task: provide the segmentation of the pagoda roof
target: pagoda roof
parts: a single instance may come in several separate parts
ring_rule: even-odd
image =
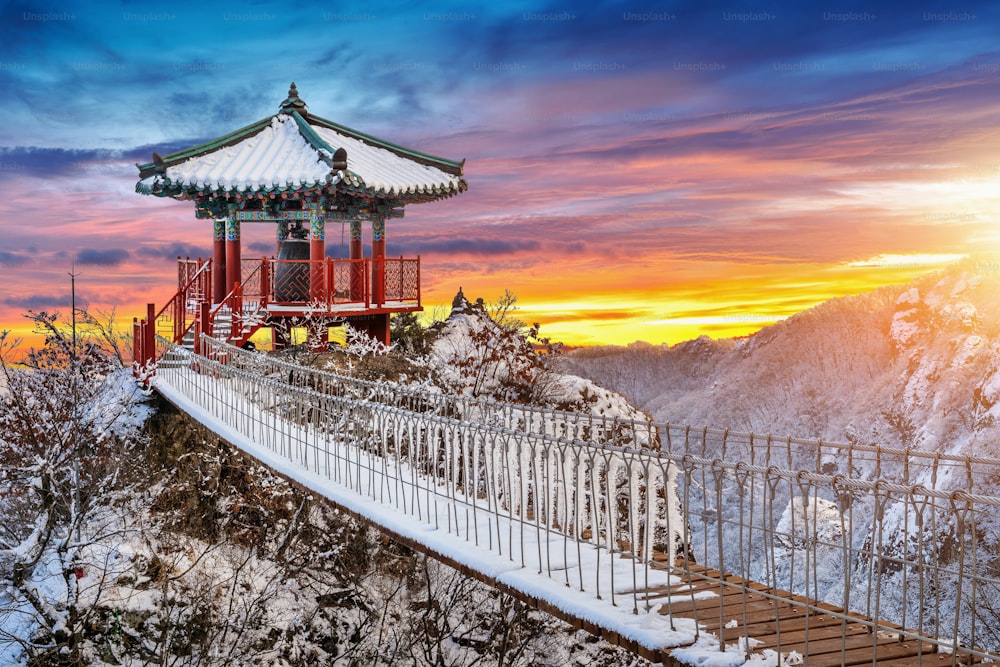
[[[135,190],[143,194],[180,199],[235,198],[270,196],[295,196],[342,194],[367,199],[380,199],[399,205],[447,198],[467,190],[463,177],[464,160],[459,162],[416,151],[360,132],[309,113],[293,84],[278,113],[211,141],[161,157],[154,152],[152,162],[137,165],[140,176]]]

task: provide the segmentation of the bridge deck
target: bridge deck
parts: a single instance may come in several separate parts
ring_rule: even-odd
[[[723,576],[718,570],[691,563],[678,563],[671,569],[662,557],[655,565],[684,578],[686,583],[645,591],[644,599],[655,600],[684,591],[714,591],[720,596],[670,604],[669,613],[676,618],[696,618],[700,628],[719,637],[729,646],[737,645],[743,637],[750,637],[754,652],[770,649],[786,655],[794,651],[805,658],[802,664],[818,667],[856,665],[897,666],[968,665],[982,662],[970,656],[938,652],[937,645],[908,636],[918,634],[913,630],[905,634],[883,631],[872,632],[873,620],[860,615],[732,575]],[[664,664],[683,665],[667,654],[660,658]],[[816,607],[826,607],[830,614],[817,611]],[[795,602],[810,604],[812,609],[807,608]],[[668,613],[665,605],[659,613]],[[882,621],[878,626],[892,625]]]

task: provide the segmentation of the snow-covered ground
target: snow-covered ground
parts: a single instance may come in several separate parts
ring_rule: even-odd
[[[597,386],[587,375],[631,395],[660,419],[870,443],[886,443],[952,453],[997,454],[1000,405],[1000,287],[997,278],[956,270],[851,299],[836,300],[739,340],[719,341],[700,339],[669,348],[635,345],[626,350],[588,350],[568,361],[577,374],[545,374],[545,397],[553,404],[615,417],[643,418],[622,396]],[[672,582],[666,575],[611,556],[606,549],[542,530],[535,523],[490,513],[489,504],[421,481],[417,470],[377,459],[347,441],[333,443],[342,456],[319,474],[293,460],[316,459],[318,430],[300,434],[311,443],[307,449],[272,450],[260,445],[298,428],[274,419],[274,412],[245,400],[224,420],[190,400],[165,381],[183,370],[161,370],[162,391],[210,428],[283,475],[406,538],[575,615],[610,628],[651,648],[690,645],[672,654],[685,663],[703,665],[778,664],[773,651],[745,660],[735,646],[723,652],[708,634],[693,644],[694,626],[676,619],[673,629],[655,606],[640,605],[633,615],[632,591]],[[836,545],[849,532],[857,545],[869,538],[864,502],[855,499],[849,523],[835,501],[814,497],[791,498],[775,529],[788,537],[778,550],[814,540]],[[451,321],[452,348],[438,348],[439,365],[446,370],[457,349],[473,354],[478,343],[468,337],[482,328],[468,313]],[[890,546],[912,538],[914,521],[904,504],[886,506],[880,535]],[[479,388],[504,395],[517,383],[493,381],[518,368],[501,361]],[[839,554],[832,552],[819,569],[825,587],[835,591],[844,573],[833,566]],[[872,459],[857,459],[852,473],[867,480],[875,474]],[[815,518],[816,534],[807,536],[791,518],[798,513]],[[2,630],[26,631],[25,616],[5,615]],[[134,593],[124,604],[141,612],[154,602]],[[940,488],[962,485],[962,476],[941,476],[933,482]],[[990,549],[997,531],[982,523],[983,550]],[[895,613],[892,590],[886,591],[883,613]],[[124,545],[117,552],[124,567],[133,557]],[[766,561],[748,563],[749,571],[762,571]],[[14,652],[0,655],[0,664],[14,660]],[[449,379],[458,385],[466,381],[459,373]],[[238,431],[228,419],[245,422]],[[90,585],[86,572],[80,586]],[[94,403],[95,416],[104,408]]]

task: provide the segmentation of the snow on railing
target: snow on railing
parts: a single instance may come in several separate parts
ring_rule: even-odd
[[[419,412],[448,416],[543,435],[563,437],[601,444],[625,444],[651,450],[659,449],[656,425],[651,422],[617,419],[607,416],[499,402],[480,398],[443,394],[391,383],[370,381],[312,368],[253,351],[245,350],[220,340],[203,337],[203,353],[210,358],[225,359],[228,365],[246,369],[261,375],[273,377],[292,386],[310,388],[325,393],[403,406]]]
[[[630,563],[653,562],[655,553],[676,553],[684,530],[673,494],[675,465],[669,460],[652,454],[475,423],[360,398],[350,398],[298,387],[174,347],[165,350],[157,385],[169,384],[226,424],[286,459],[454,535],[507,556],[524,567],[535,567],[569,586],[650,608],[637,591],[662,581],[663,575],[627,566],[629,582],[615,582],[623,576],[619,556],[631,555]]]
[[[176,388],[217,418],[275,453],[370,498],[597,597],[610,595],[616,603],[647,611],[657,604],[672,619],[698,614],[704,628],[751,653],[751,636],[767,635],[769,648],[815,646],[839,625],[843,638],[832,650],[844,664],[886,642],[917,642],[919,653],[951,652],[954,664],[968,656],[1000,658],[1000,497],[960,489],[944,490],[911,484],[906,477],[862,479],[814,470],[762,465],[757,457],[739,461],[690,453],[625,447],[592,437],[621,433],[590,416],[491,403],[360,381],[306,369],[203,339],[213,360],[170,346],[157,381]],[[793,609],[806,610],[812,620],[792,633],[774,635],[778,622]],[[704,621],[705,600],[696,600],[695,590],[717,592],[719,604],[711,622]],[[684,588],[657,584],[656,575],[663,568],[694,584]],[[624,561],[644,566],[620,568]]]

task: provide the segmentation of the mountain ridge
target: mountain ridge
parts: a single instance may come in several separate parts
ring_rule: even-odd
[[[953,453],[971,453],[973,449],[999,454],[1000,380],[1000,271],[993,265],[966,260],[946,269],[921,276],[906,284],[884,286],[867,293],[833,299],[741,338],[715,340],[703,337],[668,347],[637,343],[624,348],[601,347],[573,351],[563,361],[564,368],[624,394],[657,420],[797,437],[910,447]]]

